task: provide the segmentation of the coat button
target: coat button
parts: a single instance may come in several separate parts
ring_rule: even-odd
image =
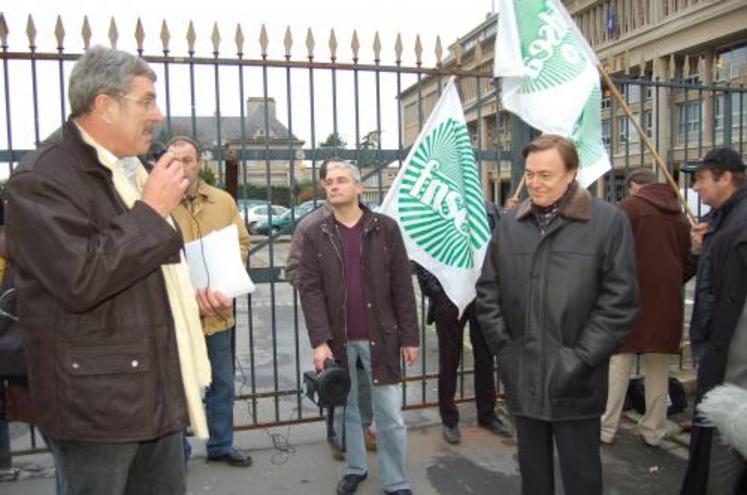
[[[367,306],[369,309],[372,308],[372,303],[368,302],[370,303],[367,303]]]
[[[78,362],[73,362],[71,366],[72,366],[73,369],[77,369],[76,370],[80,368],[80,366]]]
[[[132,360],[131,362],[131,366],[134,368],[138,367],[139,363],[137,360]]]
[[[370,341],[370,346],[372,346],[372,347],[376,345],[375,341]]]
[[[378,385],[379,381],[378,379],[374,379],[373,381],[376,385],[377,383]]]

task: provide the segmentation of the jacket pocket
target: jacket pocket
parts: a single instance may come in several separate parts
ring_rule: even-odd
[[[64,355],[62,365],[67,386],[63,393],[70,415],[68,419],[75,429],[85,428],[91,431],[129,432],[140,431],[153,415],[152,406],[154,382],[150,372],[151,365],[147,342],[137,343],[97,344],[86,345],[80,344],[69,345]]]
[[[516,354],[520,347],[516,345],[516,341],[509,341],[500,351],[496,356],[498,366],[500,373],[500,378],[507,390],[507,394],[509,398],[514,399],[518,385],[517,381],[518,371],[516,368],[517,364],[517,358]]]
[[[594,375],[591,370],[576,354],[571,348],[565,347],[560,347],[557,352],[555,363],[551,370],[549,385],[549,393],[551,397],[572,399],[577,398],[587,398],[594,394]]]

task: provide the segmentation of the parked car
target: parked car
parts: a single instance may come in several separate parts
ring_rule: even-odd
[[[261,221],[265,221],[269,216],[271,210],[272,214],[272,217],[279,217],[289,210],[281,205],[269,205],[264,203],[259,205],[249,207],[242,211],[242,212],[246,225],[251,229],[253,225]]]
[[[247,209],[253,207],[262,205],[267,204],[267,200],[254,199],[240,198],[237,201],[237,205],[238,209],[242,212]]]
[[[315,209],[324,206],[324,200],[317,200],[315,205],[314,201],[305,202],[291,210],[287,210],[283,215],[272,218],[271,223],[267,219],[256,223],[249,229],[253,234],[267,235],[273,235],[279,233],[284,233],[291,234],[295,230],[295,226],[301,218],[308,214]]]

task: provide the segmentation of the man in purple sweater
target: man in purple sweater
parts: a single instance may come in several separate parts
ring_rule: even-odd
[[[334,358],[349,370],[351,386],[344,414],[346,458],[345,472],[337,487],[337,494],[352,494],[367,476],[368,468],[358,398],[358,375],[355,371],[355,363],[360,361],[373,384],[372,397],[374,417],[377,426],[379,469],[385,493],[407,495],[412,493],[405,473],[406,429],[401,413],[400,355],[409,366],[417,360],[419,345],[417,314],[408,258],[398,226],[393,219],[373,212],[358,201],[363,189],[359,171],[353,164],[332,161],[327,167],[325,189],[332,214],[318,218],[303,232],[300,270],[298,274],[298,285],[316,368],[321,370],[326,359]]]

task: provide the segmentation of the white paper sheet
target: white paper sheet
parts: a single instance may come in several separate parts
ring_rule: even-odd
[[[225,295],[233,298],[253,292],[255,287],[246,270],[241,257],[238,228],[233,224],[220,230],[215,231],[200,239],[188,243],[184,246],[186,258],[190,271],[191,280],[195,289],[208,287]]]

